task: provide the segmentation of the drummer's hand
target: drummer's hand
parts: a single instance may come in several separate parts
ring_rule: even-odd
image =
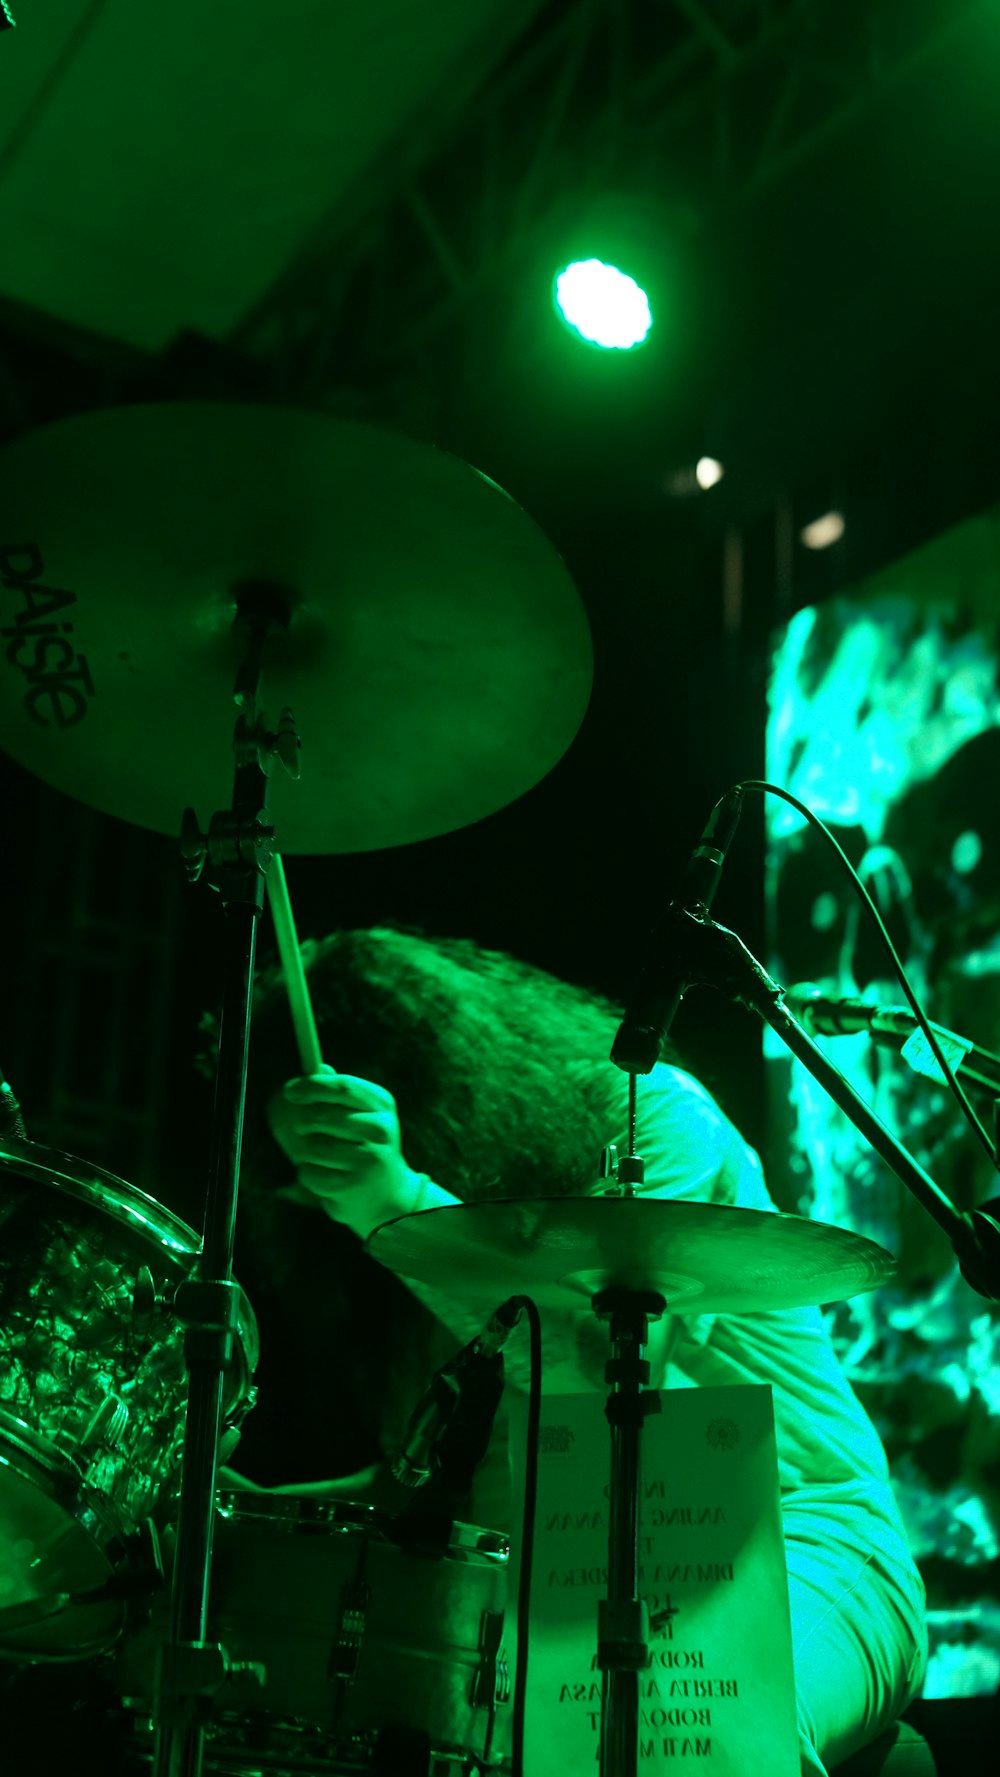
[[[331,1218],[349,1225],[363,1239],[382,1222],[414,1211],[424,1182],[404,1161],[395,1102],[389,1090],[358,1077],[338,1073],[324,1064],[322,1073],[292,1080],[268,1102],[267,1117],[273,1136],[296,1168],[297,1189],[323,1208]]]

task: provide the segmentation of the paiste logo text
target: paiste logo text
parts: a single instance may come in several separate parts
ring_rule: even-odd
[[[22,701],[29,718],[42,727],[68,728],[78,725],[89,711],[88,698],[96,694],[86,658],[78,652],[73,640],[74,624],[68,620],[68,611],[78,603],[74,593],[44,584],[44,562],[36,543],[0,545],[0,582],[14,600],[4,599],[3,614],[8,620],[0,630],[8,665],[21,674],[25,686]]]

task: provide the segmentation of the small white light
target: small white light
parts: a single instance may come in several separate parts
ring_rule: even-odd
[[[719,460],[705,456],[699,459],[695,468],[695,477],[699,487],[706,491],[720,482],[724,474],[724,467]]]
[[[837,897],[829,891],[825,891],[816,898],[813,904],[810,923],[815,930],[823,932],[831,930],[839,917],[840,907]]]
[[[805,526],[800,533],[800,539],[803,545],[809,549],[818,550],[830,547],[841,539],[845,530],[845,522],[842,514],[837,511],[830,511]]]
[[[688,498],[709,490],[723,478],[724,466],[718,460],[708,457],[702,457],[693,463],[689,461],[665,474],[663,483],[665,491],[674,498]]]
[[[965,874],[972,872],[980,862],[983,854],[983,845],[979,833],[973,830],[967,830],[958,835],[954,842],[951,853],[951,867],[956,873]]]

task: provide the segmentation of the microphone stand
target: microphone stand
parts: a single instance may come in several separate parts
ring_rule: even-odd
[[[792,1015],[783,1001],[785,989],[775,982],[734,932],[713,922],[707,914],[693,913],[675,902],[668,911],[684,967],[686,987],[698,984],[711,985],[755,1011],[773,1029],[791,1053],[797,1057],[950,1240],[962,1275],[973,1290],[988,1302],[1000,1302],[1000,1197],[994,1197],[971,1213],[959,1212],[944,1192],[892,1134]],[[979,1763],[973,1777],[984,1777],[995,1768],[996,1737],[1000,1723],[1000,1690],[994,1696],[979,1747]]]
[[[201,833],[192,809],[184,810],[180,846],[189,878],[196,881],[207,861],[211,886],[219,891],[225,915],[223,996],[202,1249],[193,1276],[178,1287],[173,1306],[185,1329],[184,1357],[188,1380],[175,1563],[172,1584],[170,1636],[160,1650],[154,1696],[154,1777],[201,1777],[205,1729],[216,1693],[235,1670],[223,1647],[205,1642],[224,1378],[233,1362],[239,1294],[232,1272],[257,928],[275,836],[267,808],[268,777],[276,757],[291,776],[298,776],[298,741],[290,711],[284,711],[276,734],[267,731],[256,705],[265,641],[276,627],[287,628],[290,611],[279,589],[256,583],[234,589],[238,609],[233,628],[243,645],[235,682],[234,783],[231,808],[212,815],[207,835]]]
[[[1000,1197],[969,1213],[959,1211],[923,1167],[913,1158],[812,1039],[783,1002],[784,988],[775,982],[734,932],[675,903],[670,910],[685,967],[687,987],[698,984],[711,985],[756,1012],[800,1061],[948,1237],[965,1280],[983,1299],[1000,1303]]]

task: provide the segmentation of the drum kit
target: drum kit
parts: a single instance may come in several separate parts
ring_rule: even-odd
[[[396,1772],[425,1777],[521,1770],[504,1646],[508,1541],[500,1531],[339,1499],[225,1491],[218,1477],[253,1403],[258,1325],[232,1270],[256,932],[269,887],[304,1069],[320,1060],[279,852],[333,855],[398,846],[455,830],[510,803],[540,780],[569,746],[586,712],[592,669],[589,629],[575,589],[553,548],[504,491],[457,459],[419,443],[320,414],[249,406],[178,404],[116,409],[59,422],[17,439],[0,457],[10,541],[0,545],[6,668],[0,687],[0,740],[26,769],[94,808],[180,838],[190,878],[205,873],[223,908],[223,1006],[203,1230],[200,1237],[151,1197],[88,1162],[9,1135],[0,1150],[0,1655],[13,1663],[109,1661],[130,1720],[136,1767],[167,1776]],[[632,1777],[637,1764],[638,1675],[649,1659],[650,1625],[636,1566],[647,1321],[667,1311],[744,1312],[827,1302],[879,1286],[893,1271],[889,1253],[852,1233],[796,1217],[638,1197],[635,1145],[600,1197],[456,1205],[404,1218],[375,1233],[370,1250],[393,1271],[491,1303],[502,1286],[544,1306],[590,1306],[610,1327],[610,1563],[597,1640],[603,1683],[601,1777]],[[203,833],[189,804],[216,809]]]

